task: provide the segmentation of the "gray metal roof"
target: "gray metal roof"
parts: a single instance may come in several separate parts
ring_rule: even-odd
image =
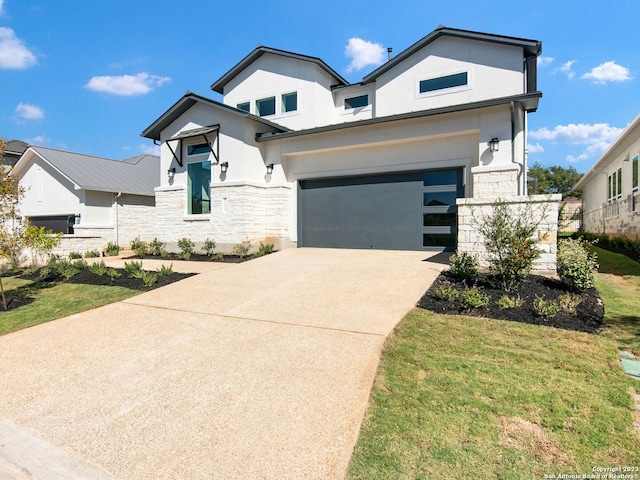
[[[400,53],[392,59],[381,66],[363,78],[363,83],[369,83],[376,80],[378,77],[418,51],[442,36],[448,36],[515,46],[523,48],[524,57],[536,56],[540,54],[542,46],[540,41],[515,37],[506,36],[449,28],[440,25],[432,32]]]
[[[341,86],[350,84],[333,69],[327,65],[324,61],[319,58],[273,48],[264,46],[259,46],[250,53],[242,60],[215,82],[211,85],[211,89],[218,93],[223,94],[225,86],[242,71],[266,53],[277,55],[314,63],[331,76],[335,78]]]
[[[236,114],[263,124],[281,131],[289,131],[289,129],[270,121],[260,117],[211,99],[189,91],[187,91],[184,96],[180,99],[161,116],[142,132],[141,136],[157,141],[160,141],[161,132],[174,121],[194,105],[199,102],[203,103],[232,112]]]
[[[100,191],[140,195],[153,196],[155,187],[160,186],[160,157],[145,154],[136,156],[120,161],[99,157],[58,150],[45,147],[31,146],[25,153],[22,158],[31,150],[84,190]],[[20,161],[16,167],[20,169]]]

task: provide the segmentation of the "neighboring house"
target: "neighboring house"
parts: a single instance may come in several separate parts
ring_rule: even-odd
[[[109,241],[125,245],[137,236],[148,239],[155,222],[155,189],[160,183],[159,157],[141,155],[119,161],[36,146],[29,146],[14,167],[13,172],[19,179],[26,192],[20,207],[21,215],[29,218],[31,224],[48,228],[63,235],[60,252],[102,250]]]
[[[640,197],[638,175],[640,152],[640,113],[625,129],[595,164],[581,179],[573,189],[582,191],[583,217],[583,227],[585,231],[593,233],[620,234],[637,237],[640,232]]]
[[[7,140],[4,155],[2,161],[3,164],[9,166],[14,166],[20,157],[28,147],[28,144],[25,142],[17,140]]]
[[[221,244],[233,244],[243,240],[272,242],[279,247],[293,245],[303,246],[421,250],[464,247],[471,249],[478,239],[469,223],[463,226],[458,207],[465,209],[464,221],[471,222],[469,212],[477,206],[489,205],[498,198],[524,198],[526,191],[526,115],[536,110],[542,94],[537,90],[536,69],[541,47],[540,41],[440,27],[363,78],[361,82],[352,85],[319,58],[259,46],[213,84],[211,88],[224,96],[221,103],[189,91],[141,134],[161,146],[161,184],[156,190],[158,230],[169,243],[186,236],[198,242],[211,237]],[[555,251],[547,246],[548,263],[555,268]],[[555,249],[555,230],[550,241]]]

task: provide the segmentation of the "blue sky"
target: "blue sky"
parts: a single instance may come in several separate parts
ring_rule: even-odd
[[[449,27],[541,40],[543,47],[538,70],[538,85],[543,94],[538,111],[529,116],[530,164],[573,166],[584,173],[640,110],[640,34],[637,26],[638,0],[613,0],[609,3],[566,0],[528,2],[500,1],[343,1],[310,2],[285,0],[269,3],[238,0],[231,2],[204,0],[0,0],[0,137],[121,160],[153,149],[153,144],[139,134],[188,90],[220,100],[208,87],[259,44],[319,57],[351,82],[358,82],[386,58],[387,46],[397,54],[442,24]]]

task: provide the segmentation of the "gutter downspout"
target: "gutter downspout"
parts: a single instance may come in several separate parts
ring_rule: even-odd
[[[117,199],[121,196],[122,192],[118,192],[116,196],[114,197],[115,215],[115,244],[119,246],[119,241],[118,210],[118,204]]]
[[[511,127],[511,154],[512,162],[517,164],[520,168],[518,175],[518,192],[517,190],[518,195],[521,195],[522,187],[522,165],[517,163],[515,157],[515,106],[513,100],[508,104],[510,105]]]

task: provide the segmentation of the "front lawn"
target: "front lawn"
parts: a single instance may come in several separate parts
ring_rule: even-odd
[[[538,479],[548,476],[593,474],[593,468],[613,466],[640,467],[640,437],[634,425],[640,418],[634,404],[634,396],[640,392],[640,382],[624,374],[620,366],[618,350],[621,346],[639,355],[640,311],[640,277],[599,273],[596,285],[605,304],[605,319],[601,334],[590,334],[535,325],[461,315],[447,315],[416,308],[405,317],[387,341],[366,415],[354,453],[348,475],[349,479],[494,478]],[[600,255],[601,271],[609,271],[612,260],[607,255]],[[624,273],[635,271],[631,260],[616,258],[615,262],[625,264]]]

